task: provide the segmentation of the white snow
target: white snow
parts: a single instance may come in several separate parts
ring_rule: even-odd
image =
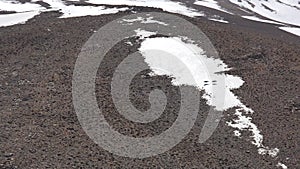
[[[300,26],[300,11],[299,7],[298,0],[287,0],[289,1],[282,0],[282,2],[277,0],[229,0],[230,2],[238,5],[242,7],[250,10],[260,15],[270,19],[273,20],[284,23],[289,24]],[[297,8],[292,5],[298,6],[298,8]],[[286,3],[281,3],[284,2]]]
[[[161,25],[168,26],[168,24],[164,22],[155,20],[153,20],[153,17],[144,18],[142,17],[138,17],[135,19],[123,19],[124,22],[128,22],[128,24],[133,24],[133,22],[138,22],[147,24],[152,23],[160,24]]]
[[[258,148],[258,152],[263,155],[267,154],[275,158],[279,151],[277,148],[271,149],[263,145],[263,137],[257,126],[252,122],[252,118],[248,116],[253,112],[253,110],[244,105],[239,99],[231,90],[239,88],[243,85],[244,81],[239,77],[222,73],[231,69],[221,60],[207,57],[202,49],[196,45],[191,43],[185,43],[186,39],[175,37],[158,37],[156,38],[146,38],[141,44],[139,50],[145,59],[145,61],[153,71],[151,75],[165,75],[173,78],[172,84],[177,86],[186,85],[193,86],[201,90],[205,91],[205,93],[202,97],[206,100],[208,105],[212,106],[217,110],[224,111],[230,108],[236,108],[235,114],[238,118],[228,122],[228,125],[238,130],[234,131],[235,136],[242,136],[239,131],[248,130],[252,133],[253,143]],[[213,84],[217,90],[213,90],[221,92],[214,93],[212,89]],[[225,84],[220,83],[225,78]]]
[[[241,135],[241,134],[239,130],[234,130],[234,135],[238,137],[242,136]]]
[[[267,147],[263,147],[265,148],[259,148],[258,151],[259,154],[264,155],[268,154],[269,155],[272,157],[276,157],[279,152],[279,149],[278,148],[270,149]]]
[[[223,23],[230,23],[227,21],[222,19],[210,18],[208,19],[210,20]]]
[[[107,8],[104,6],[100,6],[96,7],[92,6],[84,6],[66,5],[63,1],[59,0],[43,0],[43,2],[47,3],[50,5],[51,9],[46,9],[38,4],[28,3],[21,4],[21,3],[14,1],[8,1],[0,0],[0,9],[6,11],[14,11],[19,13],[10,14],[6,14],[0,15],[0,27],[3,26],[9,26],[17,24],[25,23],[28,20],[41,13],[41,12],[50,11],[56,10],[61,12],[64,14],[59,18],[64,18],[84,16],[90,16],[108,14],[112,14],[117,13],[121,11],[125,11],[130,9],[126,7],[120,8]]]
[[[204,16],[202,13],[194,9],[186,7],[183,3],[166,0],[146,0],[148,1],[140,0],[117,0],[119,1],[111,0],[100,0],[102,1],[94,0],[90,0],[86,2],[97,4],[101,4],[104,6],[81,6],[69,5],[65,4],[62,0],[43,0],[43,2],[49,4],[51,9],[46,9],[38,4],[33,4],[39,0],[34,0],[30,2],[22,4],[16,1],[12,1],[0,0],[0,10],[7,11],[14,11],[19,13],[17,14],[5,14],[1,15],[0,26],[8,26],[21,23],[25,23],[29,19],[42,12],[49,11],[59,11],[64,14],[59,18],[64,18],[86,16],[91,16],[107,14],[113,14],[131,9],[127,7],[119,7],[109,8],[104,5],[114,5],[121,6],[119,5],[138,6],[156,8],[158,8],[168,12],[182,14],[191,17],[200,16]],[[156,23],[161,24],[167,26],[162,22],[153,20],[152,18],[147,18],[141,22],[144,23]],[[26,14],[25,13],[21,14],[21,12],[31,12]],[[80,1],[78,0],[71,0],[74,1]],[[12,20],[9,23],[8,20]]]
[[[165,75],[174,77],[172,83],[177,86],[186,85],[194,86],[201,90],[205,90],[206,94],[202,97],[207,100],[207,104],[214,106],[216,110],[226,110],[229,108],[242,104],[230,90],[240,87],[244,83],[241,78],[229,75],[221,74],[216,73],[226,71],[230,69],[221,60],[207,57],[206,56],[204,51],[196,45],[184,43],[180,37],[169,38],[161,37],[159,38],[155,38],[145,39],[138,50],[145,56],[145,60],[156,75]],[[212,90],[212,85],[215,85],[220,88],[224,89],[226,100],[224,100],[224,94],[222,98],[215,96]],[[225,79],[225,84],[218,83],[222,78]],[[188,76],[190,71],[192,73],[192,77]],[[210,74],[209,70],[213,70],[214,72]],[[170,55],[166,54],[165,52],[169,53]],[[156,52],[158,51],[164,51],[162,52]]]
[[[25,3],[23,4],[17,1],[11,0],[12,1],[0,0],[0,11],[12,11],[17,12],[19,13],[5,14],[0,15],[0,27],[7,26],[9,26],[17,24],[23,24],[27,21],[40,13],[39,11],[45,9],[45,8],[40,6],[40,5],[28,3]]]
[[[288,167],[284,164],[280,162],[275,166],[280,167],[283,169],[287,169]]]
[[[243,114],[248,114],[253,112],[251,109],[250,111],[244,108],[239,108],[235,110],[235,114],[237,117],[237,119],[235,119],[229,122],[227,122],[228,125],[234,128],[238,129],[242,131],[244,130],[248,130],[252,132],[252,136],[251,137],[255,140],[251,142],[258,148],[258,153],[262,155],[268,154],[269,155],[272,157],[276,157],[279,152],[279,150],[278,148],[274,148],[272,149],[268,147],[263,145],[263,136],[257,126],[252,122],[252,118]],[[235,131],[235,134],[237,137],[236,133]]]
[[[244,18],[254,21],[262,22],[267,23],[275,24],[280,25],[284,25],[281,23],[269,20],[261,19],[255,16],[241,16]]]
[[[190,17],[205,16],[202,12],[200,12],[195,9],[186,6],[182,3],[168,0],[117,0],[89,0],[86,2],[97,4],[101,4],[104,6],[83,6],[67,5],[61,0],[43,0],[43,2],[48,3],[51,9],[46,9],[38,4],[33,4],[39,0],[33,0],[30,2],[23,3],[13,0],[0,0],[0,10],[5,11],[14,11],[18,13],[0,15],[0,26],[9,26],[17,24],[22,24],[42,12],[55,10],[64,13],[59,18],[64,18],[86,16],[93,16],[107,14],[113,14],[131,9],[127,7],[119,7],[109,8],[104,5],[118,5],[136,6],[158,8],[168,12],[182,14]],[[300,6],[297,0],[287,0],[282,3],[275,0],[262,1],[258,0],[248,0],[256,6],[253,7],[245,0],[240,1],[236,0],[230,0],[230,2],[240,5],[242,7],[249,9],[258,14],[266,17],[270,19],[278,21],[278,22],[258,18],[254,16],[241,16],[250,20],[275,24],[288,23],[296,25],[300,25],[300,14]],[[194,4],[203,6],[230,13],[221,7],[216,0],[196,0]],[[150,17],[148,18],[138,18],[135,20],[129,21],[125,21],[129,24],[133,24],[133,22],[150,23],[155,23],[167,26],[167,24],[161,21],[157,21]],[[299,28],[289,27],[279,27],[283,30],[299,36]],[[224,23],[230,23],[222,18],[208,17],[209,20]],[[266,9],[262,4],[274,10],[273,12]],[[78,0],[69,0],[72,1],[80,1]]]
[[[107,14],[112,14],[117,13],[121,11],[125,11],[130,9],[126,7],[120,8],[107,8],[104,6],[100,6],[96,7],[92,6],[83,6],[67,5],[62,2],[63,1],[57,0],[43,0],[51,6],[52,10],[58,10],[64,14],[59,18],[79,17],[80,16],[91,16]]]
[[[27,3],[23,3],[23,4],[17,1],[11,0],[0,0],[0,10],[4,11],[8,11],[23,12],[33,11],[37,11],[45,9],[45,8],[37,4]]]
[[[129,41],[128,41],[124,43],[128,45],[130,46],[133,46],[133,43]]]
[[[196,5],[198,5],[214,9],[227,13],[231,14],[233,14],[224,9],[219,5],[217,1],[213,0],[197,0],[193,3]]]
[[[293,34],[299,36],[300,36],[300,28],[290,27],[279,27],[279,29],[280,29]]]
[[[35,11],[31,12],[17,13],[10,14],[0,15],[0,27],[7,26],[9,26],[17,24],[23,24],[30,19],[39,14],[39,12]]]
[[[299,0],[282,0],[281,2],[293,7],[300,8],[300,5]]]
[[[157,33],[158,32],[153,32],[140,29],[137,29],[136,31],[135,29],[136,35],[137,36],[141,39],[144,39],[151,36],[152,35],[156,35]]]
[[[176,2],[168,0],[88,0],[87,2],[95,4],[110,5],[125,5],[132,6],[149,7],[161,9],[168,12],[172,13],[176,13],[191,17],[201,16],[205,16],[200,12],[194,9],[186,7],[185,5],[179,2]]]
[[[77,6],[72,5],[68,6],[64,7],[66,8],[61,8],[61,12],[65,13],[59,18],[79,17],[82,16],[94,16],[106,14],[114,14],[123,11],[129,10],[130,9],[126,7],[122,8],[107,8],[103,6],[96,7],[90,6]]]
[[[229,23],[229,21],[227,21],[222,17],[218,15],[215,15],[208,17],[209,20],[217,22],[225,23]]]

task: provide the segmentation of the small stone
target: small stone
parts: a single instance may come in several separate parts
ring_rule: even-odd
[[[12,74],[13,78],[14,77],[18,76],[18,72],[17,71],[13,71]]]
[[[60,77],[59,78],[59,74],[55,73],[53,75],[53,80],[55,81],[59,81]]]
[[[13,156],[15,154],[11,153],[10,153],[3,154],[5,155],[3,156],[8,158]]]
[[[32,153],[36,153],[36,150],[34,149],[30,149],[29,152]]]

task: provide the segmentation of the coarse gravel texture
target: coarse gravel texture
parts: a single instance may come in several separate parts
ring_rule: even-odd
[[[242,138],[234,137],[232,128],[227,126],[226,122],[235,118],[233,110],[226,111],[217,129],[209,140],[202,144],[197,143],[198,137],[209,108],[202,99],[199,116],[194,127],[187,137],[171,150],[158,156],[144,159],[133,159],[116,156],[106,151],[93,142],[85,133],[78,122],[72,103],[71,85],[73,69],[78,55],[82,46],[95,31],[107,23],[131,12],[124,12],[112,15],[108,15],[62,19],[58,19],[59,13],[53,12],[46,12],[32,19],[26,24],[0,28],[0,132],[0,168],[194,168],[239,169],[248,168],[255,169],[259,168],[274,169],[279,160],[292,169],[300,168],[300,141],[299,82],[300,64],[299,66],[300,38],[284,32],[265,24],[248,21],[241,21],[237,18],[231,17],[232,21],[240,24],[225,24],[208,21],[204,18],[184,18],[196,25],[208,36],[219,53],[221,59],[228,65],[233,68],[230,73],[242,77],[246,84],[233,92],[245,103],[255,111],[252,117],[254,122],[262,132],[265,146],[280,148],[280,152],[277,158],[259,155],[255,146],[249,142],[253,141],[244,133]],[[106,62],[98,70],[96,94],[100,105],[104,107],[105,116],[114,128],[124,134],[139,137],[149,136],[157,134],[169,127],[176,118],[177,102],[180,98],[177,87],[172,86],[169,78],[142,76],[148,72],[143,72],[135,78],[132,84],[131,97],[133,103],[138,108],[144,110],[150,105],[146,102],[150,90],[156,88],[163,89],[172,98],[163,116],[147,126],[133,123],[121,117],[114,108],[110,94],[110,83],[114,69],[119,62],[130,53],[135,52],[139,45],[130,46],[120,42],[105,56]],[[134,8],[138,11],[148,11],[148,8]],[[250,28],[246,23],[251,23]]]

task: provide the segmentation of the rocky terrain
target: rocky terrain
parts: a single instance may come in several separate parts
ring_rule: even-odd
[[[61,6],[58,2],[56,7],[61,11],[49,10],[51,5],[45,1],[31,3],[40,5],[34,7],[38,13],[23,24],[11,24],[0,27],[0,142],[0,168],[140,168],[237,168],[264,168],[268,169],[279,168],[288,168],[295,169],[300,168],[300,116],[299,107],[300,37],[293,34],[283,31],[275,24],[254,21],[243,18],[244,14],[240,11],[234,15],[187,1],[181,1],[186,7],[196,9],[197,13],[206,15],[191,17],[180,13],[174,14],[187,20],[201,29],[208,37],[218,52],[220,57],[231,69],[228,73],[242,78],[245,83],[239,88],[232,91],[247,106],[255,111],[250,116],[263,135],[263,144],[280,150],[275,157],[259,154],[256,147],[252,144],[251,132],[247,130],[241,131],[243,137],[235,137],[233,128],[228,126],[228,122],[237,118],[233,108],[223,112],[223,116],[216,130],[210,138],[204,143],[197,143],[198,137],[209,109],[204,99],[201,99],[199,115],[194,126],[188,135],[176,146],[163,154],[143,159],[128,158],[115,155],[98,146],[92,139],[88,137],[78,121],[72,101],[72,77],[75,63],[83,45],[98,29],[111,21],[134,12],[174,12],[155,8],[131,6],[126,5],[120,6],[109,4],[110,9],[124,9],[115,11],[109,10],[109,14],[99,15],[97,8],[95,14],[72,13],[64,12],[72,9]],[[165,76],[152,77],[143,72],[136,76],[132,84],[130,97],[133,105],[142,110],[149,108],[148,97],[150,91],[154,89],[162,89],[171,98],[163,115],[157,120],[147,125],[132,122],[119,115],[115,107],[110,94],[112,77],[117,65],[129,54],[138,50],[140,43],[135,43],[131,46],[121,41],[112,48],[105,57],[105,64],[101,65],[97,73],[96,86],[96,93],[98,104],[103,110],[105,117],[114,129],[125,135],[136,137],[144,137],[158,134],[170,127],[177,117],[179,96],[177,86],[172,85],[170,78]],[[230,12],[239,10],[235,4],[220,0],[219,5]],[[71,2],[80,7],[98,7],[102,4],[87,5],[87,1]],[[16,12],[12,10],[5,10],[1,10],[0,21],[3,16]],[[216,15],[221,16],[215,18],[228,21],[228,23],[210,20]],[[298,24],[284,23],[288,27],[298,28]],[[26,11],[24,7],[17,14]],[[261,15],[262,19],[271,20]],[[21,4],[27,2],[22,0]]]

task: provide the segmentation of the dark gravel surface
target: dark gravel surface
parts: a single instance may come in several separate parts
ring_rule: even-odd
[[[210,39],[226,64],[233,68],[231,74],[241,76],[246,83],[239,89],[234,91],[241,100],[254,110],[253,121],[259,128],[264,136],[264,144],[271,147],[276,147],[281,150],[277,158],[259,155],[256,148],[249,142],[253,141],[247,136],[239,138],[233,136],[233,129],[226,125],[226,121],[235,118],[232,111],[224,112],[224,116],[217,129],[209,140],[202,144],[197,143],[198,136],[209,108],[202,99],[200,113],[195,126],[186,138],[179,144],[168,152],[154,157],[143,159],[133,159],[116,156],[104,150],[92,141],[82,129],[77,119],[72,103],[71,86],[72,74],[76,59],[82,46],[95,31],[105,24],[127,13],[110,15],[64,19],[57,19],[58,13],[48,12],[36,17],[26,24],[0,28],[0,144],[0,168],[195,168],[238,169],[247,168],[256,169],[260,168],[273,169],[279,161],[294,169],[300,168],[300,141],[299,82],[300,64],[299,66],[300,38],[274,29],[266,24],[253,23],[249,29],[245,23],[237,24],[223,24],[208,21],[204,18],[194,19],[185,18],[201,28]],[[137,46],[129,46],[119,42],[106,56],[107,62],[98,70],[97,87],[97,97],[100,105],[104,107],[106,117],[113,127],[123,134],[140,137],[155,135],[169,127],[176,118],[178,93],[178,89],[170,84],[170,80],[166,77],[151,78],[146,76],[137,76],[133,82],[131,96],[133,104],[138,108],[143,110],[150,106],[147,101],[149,91],[155,88],[163,89],[172,98],[166,111],[160,119],[148,125],[135,124],[121,117],[116,111],[110,97],[110,84],[112,73],[118,63],[130,53],[134,52]],[[268,33],[260,28],[268,29]]]

